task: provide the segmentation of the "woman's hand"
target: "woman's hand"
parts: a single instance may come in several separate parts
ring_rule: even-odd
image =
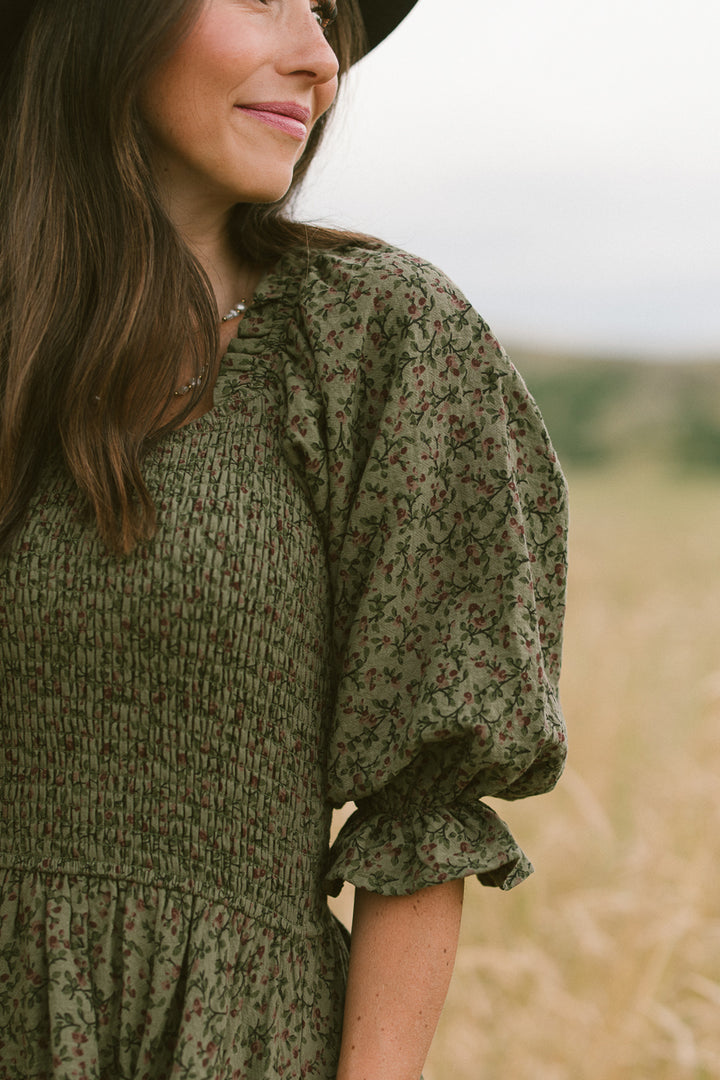
[[[408,896],[388,897],[360,889],[356,891],[343,1033],[337,1080],[419,1080],[448,989],[456,953],[463,899],[463,879],[429,887]]]

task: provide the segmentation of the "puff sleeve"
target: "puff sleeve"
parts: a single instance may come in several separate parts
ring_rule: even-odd
[[[355,304],[347,303],[346,344],[362,329],[363,340],[346,363],[344,382],[353,384],[352,397],[329,413],[327,440],[345,464],[335,465],[337,495],[329,552],[334,591],[334,637],[337,667],[334,719],[328,749],[329,798],[335,807],[352,800],[357,807],[333,845],[326,884],[336,894],[345,880],[384,894],[405,894],[434,883],[475,874],[485,884],[511,888],[533,870],[502,820],[481,800],[484,795],[513,799],[549,791],[559,778],[565,755],[565,730],[557,693],[566,571],[566,487],[536,405],[516,371],[478,314],[435,269],[408,256],[385,260],[381,272],[355,283]]]

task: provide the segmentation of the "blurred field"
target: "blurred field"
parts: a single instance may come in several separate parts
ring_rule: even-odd
[[[712,1080],[720,1077],[720,512],[720,479],[693,478],[637,465],[616,471],[570,472],[572,519],[571,574],[562,697],[571,735],[570,766],[553,794],[518,804],[496,804],[535,863],[536,875],[507,896],[469,884],[462,937],[452,988],[424,1077],[428,1080]]]
[[[578,359],[572,356],[513,355],[541,408],[565,468],[576,467],[626,466],[630,462],[664,462],[675,471],[699,471],[720,473],[720,362],[635,362],[628,360]]]
[[[561,369],[541,365],[524,370],[548,418],[572,489],[571,563],[562,698],[570,732],[569,768],[555,793],[519,804],[494,803],[534,862],[537,874],[508,895],[468,883],[462,936],[453,983],[425,1073],[425,1080],[717,1080],[720,1076],[720,456],[719,365],[714,369],[653,371],[646,366],[613,369],[617,377],[586,368],[563,381]],[[693,417],[704,417],[693,440]]]

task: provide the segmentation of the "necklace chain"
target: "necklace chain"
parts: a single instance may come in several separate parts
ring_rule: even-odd
[[[174,391],[174,396],[179,397],[184,396],[201,384],[204,378],[206,370],[204,365],[198,374],[193,377],[190,381]],[[246,301],[242,300],[221,317],[221,323],[225,323],[241,316],[245,311],[247,307]]]

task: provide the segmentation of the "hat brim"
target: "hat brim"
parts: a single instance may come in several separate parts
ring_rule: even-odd
[[[369,51],[373,49],[385,39],[399,24],[416,4],[417,0],[360,0],[360,9],[364,20]]]

